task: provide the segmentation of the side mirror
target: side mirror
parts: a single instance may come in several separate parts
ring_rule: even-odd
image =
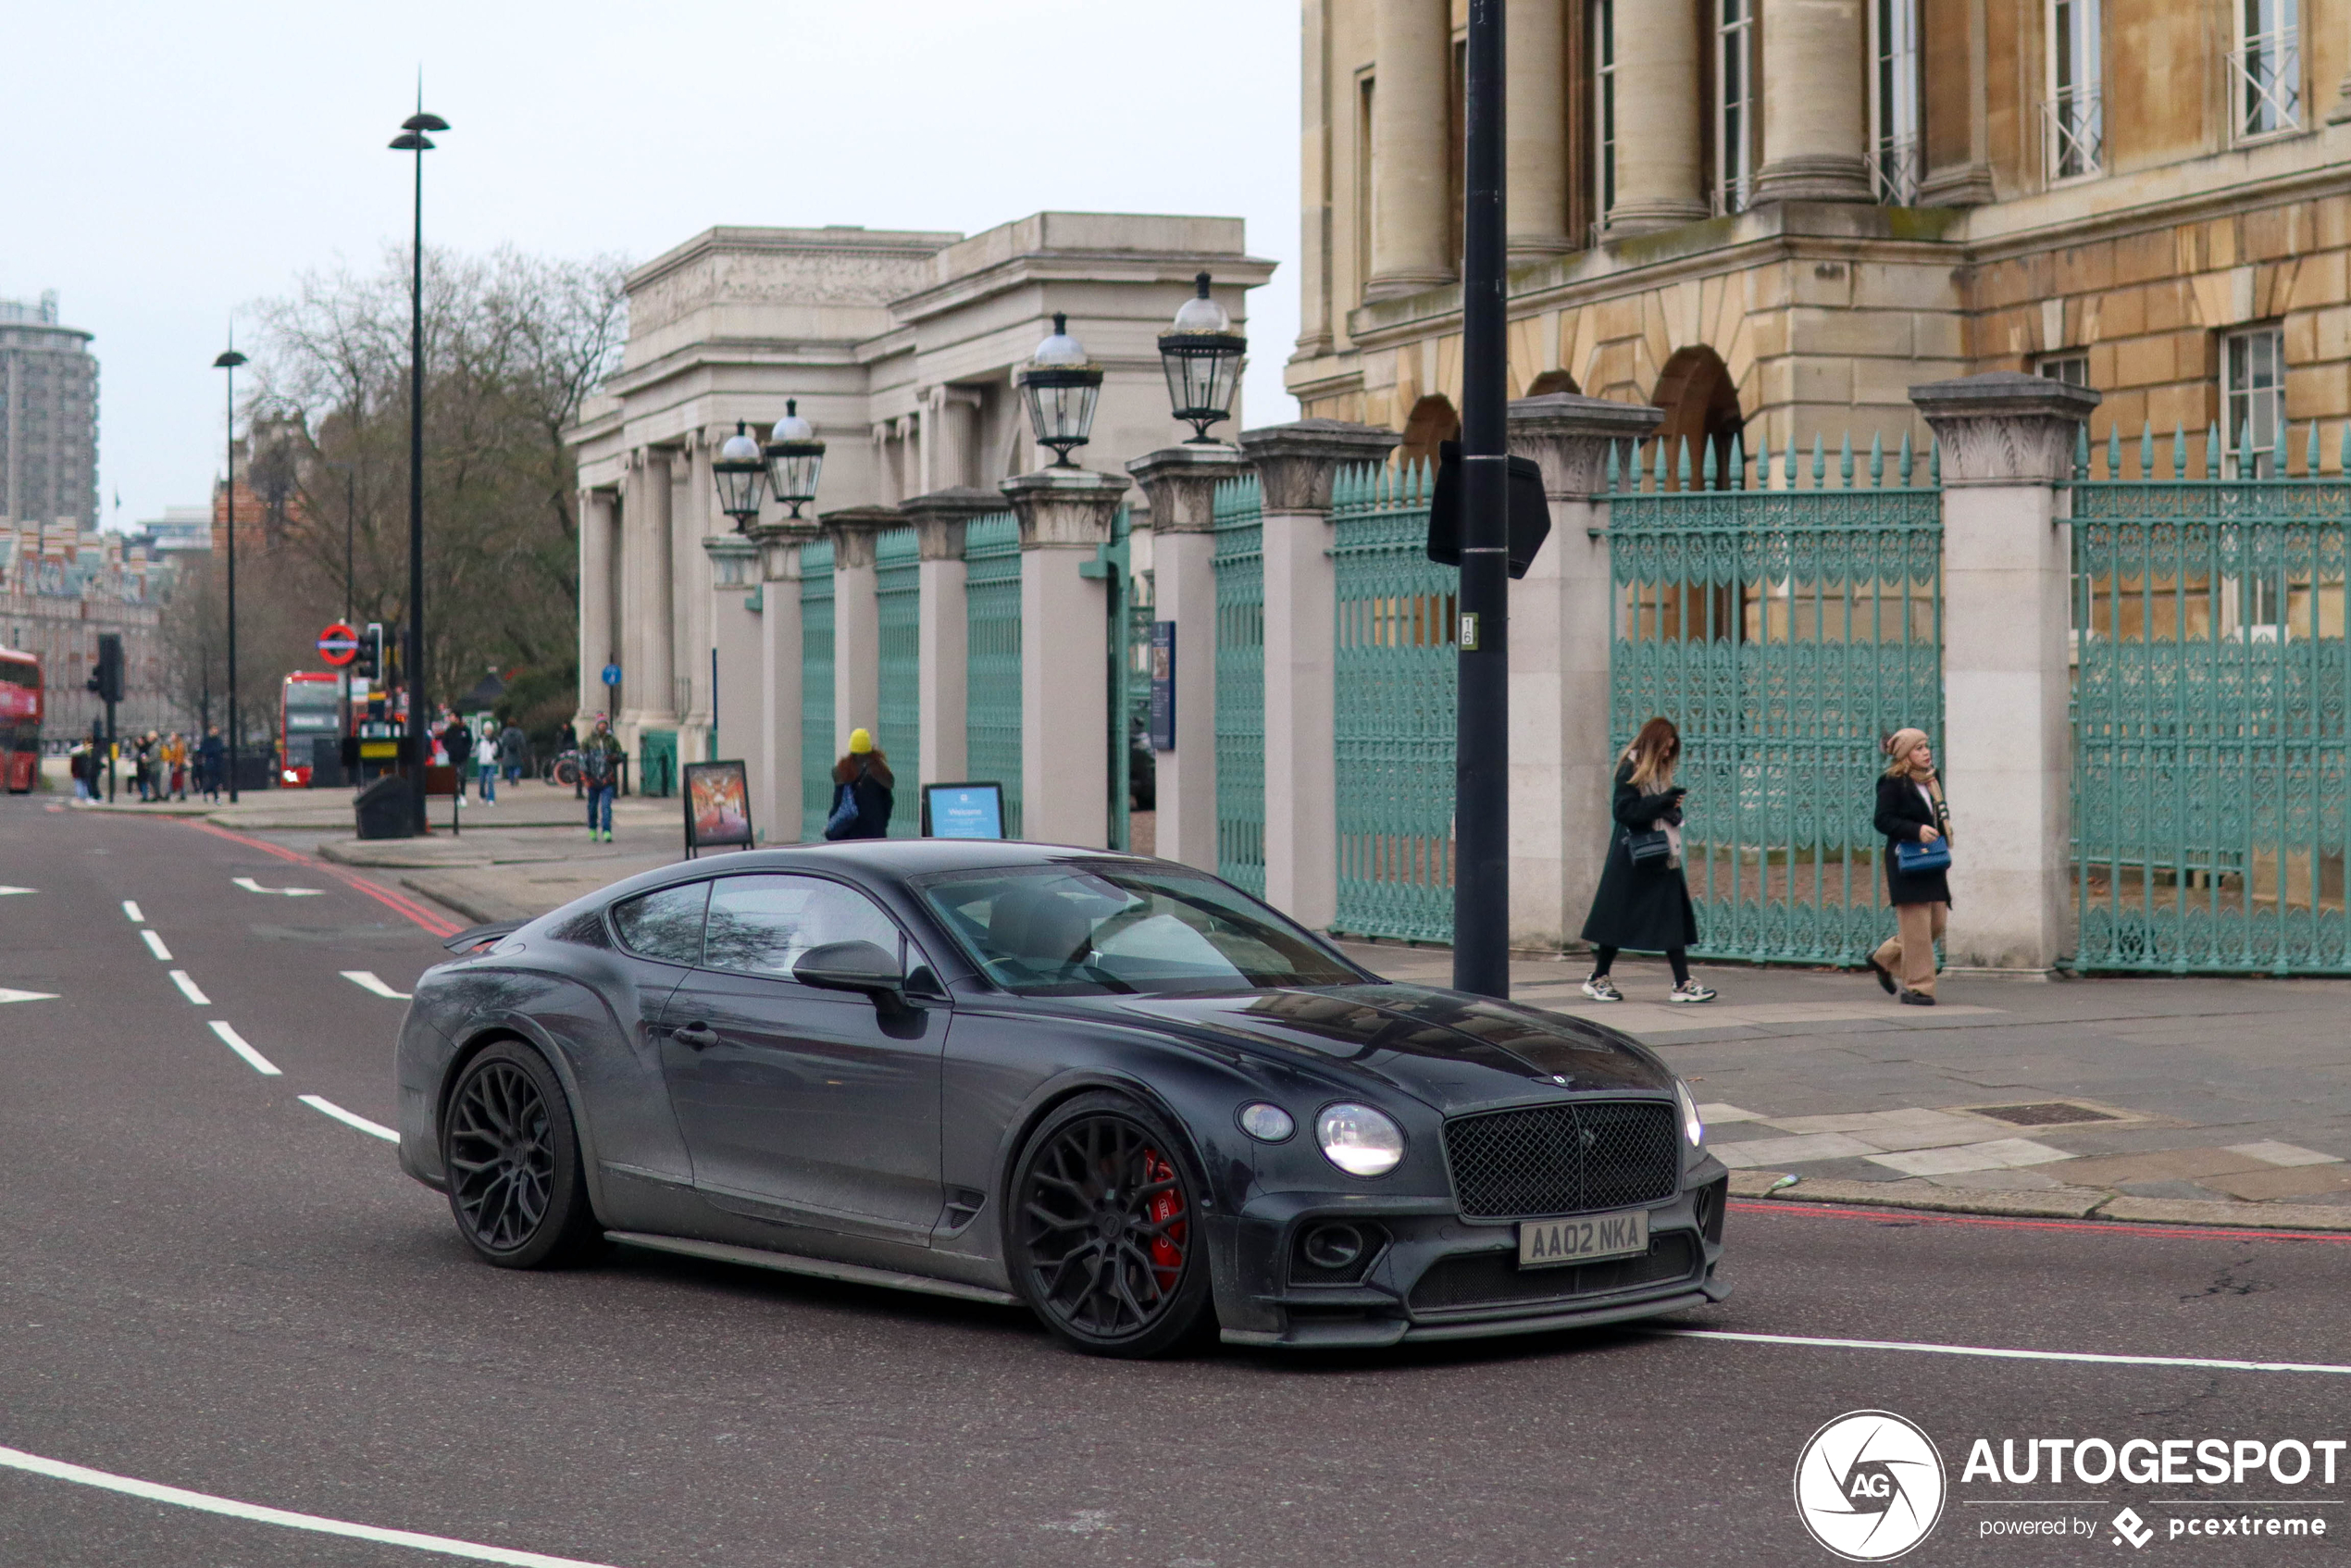
[[[902,994],[906,981],[897,956],[877,944],[865,940],[824,944],[808,950],[793,966],[793,977],[802,984],[820,989],[852,991],[894,998]]]

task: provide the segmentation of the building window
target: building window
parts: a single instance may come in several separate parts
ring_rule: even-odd
[[[1873,186],[1877,202],[1893,205],[1915,205],[1921,171],[1921,76],[1919,0],[1872,0],[1871,10],[1872,70],[1871,106]]]
[[[2088,358],[2085,355],[2070,354],[2046,356],[2036,366],[2037,373],[2043,377],[2070,385],[2086,388],[2089,384],[2089,370]]]
[[[1595,180],[1598,197],[1598,227],[1604,227],[1613,205],[1616,187],[1616,56],[1614,47],[1613,0],[1597,0],[1592,8],[1595,71]]]
[[[2237,135],[2243,140],[2298,130],[2301,122],[2300,65],[2298,41],[2298,0],[2231,0],[2237,18],[2238,36],[2233,59]]]
[[[1716,53],[1714,139],[1716,158],[1714,208],[1719,215],[1745,211],[1752,194],[1753,51],[1755,0],[1718,0],[1715,12]]]
[[[1373,268],[1373,207],[1375,185],[1373,167],[1373,116],[1375,78],[1367,75],[1360,80],[1358,89],[1358,115],[1355,143],[1355,199],[1354,205],[1355,291],[1358,301],[1362,301]]]
[[[2275,472],[2275,454],[2284,419],[2284,368],[2282,329],[2266,327],[2229,334],[2223,341],[2221,392],[2225,439],[2233,478],[2271,478]]]
[[[2102,49],[2102,0],[2048,0],[2046,33],[2046,77],[2049,92],[2044,106],[2047,134],[2046,170],[2052,181],[2098,174],[2103,165]]]

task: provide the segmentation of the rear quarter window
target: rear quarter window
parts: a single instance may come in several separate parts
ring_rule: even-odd
[[[639,956],[689,966],[701,963],[709,882],[700,881],[655,890],[620,902],[613,908],[614,924],[624,948]]]

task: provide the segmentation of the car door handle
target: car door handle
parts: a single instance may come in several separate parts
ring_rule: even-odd
[[[673,1031],[674,1037],[681,1043],[698,1050],[715,1044],[718,1039],[718,1033],[703,1022],[696,1022],[676,1027]]]

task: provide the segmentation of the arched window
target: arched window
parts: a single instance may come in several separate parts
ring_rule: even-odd
[[[1722,488],[1737,488],[1740,481],[1729,469],[1732,441],[1744,426],[1736,388],[1721,356],[1710,346],[1695,345],[1678,350],[1668,361],[1649,401],[1665,412],[1656,434],[1668,442],[1669,468],[1677,463],[1684,441],[1688,443],[1694,478],[1702,468],[1704,445],[1713,443]]]
[[[1439,443],[1459,439],[1460,418],[1449,400],[1439,393],[1421,397],[1414,404],[1407,419],[1398,457],[1406,467],[1421,465],[1433,468],[1437,460]]]
[[[1530,397],[1558,393],[1581,394],[1581,390],[1574,376],[1565,369],[1551,369],[1539,374],[1527,387],[1524,395]]]

